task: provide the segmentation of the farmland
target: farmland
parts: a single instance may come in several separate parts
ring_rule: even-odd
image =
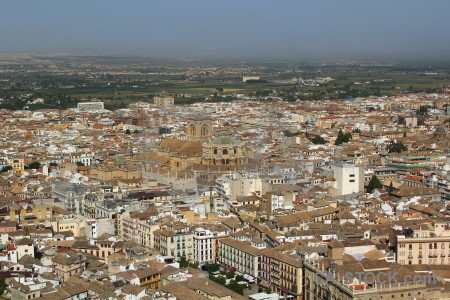
[[[450,85],[450,67],[441,65],[369,64],[293,64],[280,63],[221,65],[179,62],[170,64],[138,58],[70,57],[60,57],[33,57],[9,59],[0,58],[0,108],[21,109],[66,108],[75,107],[77,102],[95,99],[104,100],[106,108],[112,109],[123,108],[134,102],[151,102],[155,94],[168,94],[174,96],[177,104],[191,103],[201,101],[233,101],[239,96],[245,95],[248,99],[293,101],[299,100],[335,99],[357,97],[390,95],[409,92],[437,92]],[[257,76],[260,80],[250,82],[243,82],[243,76]]]

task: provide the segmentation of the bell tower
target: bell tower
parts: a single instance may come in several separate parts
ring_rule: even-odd
[[[188,136],[188,140],[192,141],[201,142],[206,142],[212,140],[212,121],[210,117],[206,116],[193,116],[188,118],[186,132]]]

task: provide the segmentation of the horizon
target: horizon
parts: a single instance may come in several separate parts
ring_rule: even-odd
[[[446,13],[450,8],[450,2],[442,0],[430,2],[401,0],[394,2],[384,0],[373,3],[350,0],[344,3],[326,0],[320,2],[287,0],[280,3],[264,0],[256,4],[249,1],[210,2],[205,0],[185,1],[155,1],[149,2],[138,0],[126,5],[117,0],[108,2],[108,7],[99,2],[80,1],[63,3],[53,0],[44,0],[39,2],[19,1],[6,2],[1,10],[0,27],[9,29],[0,31],[0,53],[24,54],[29,53],[40,55],[58,53],[81,56],[136,57],[170,59],[201,60],[220,60],[289,61],[298,60],[399,61],[430,60],[445,61],[450,60],[450,41],[445,38],[450,21]]]

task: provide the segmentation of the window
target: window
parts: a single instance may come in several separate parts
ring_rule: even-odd
[[[355,182],[354,178],[353,180],[349,180],[350,183],[354,183]]]
[[[208,127],[205,123],[201,128],[201,136],[207,136],[208,132]]]

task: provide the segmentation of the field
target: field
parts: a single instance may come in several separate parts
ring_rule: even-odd
[[[450,66],[412,66],[393,64],[373,65],[307,65],[265,64],[246,66],[181,66],[171,65],[157,66],[141,64],[126,64],[124,59],[112,64],[94,62],[84,63],[53,62],[46,66],[40,58],[38,66],[32,63],[28,65],[6,64],[0,66],[0,106],[0,108],[22,109],[63,108],[73,107],[80,101],[95,99],[105,100],[105,106],[110,109],[125,107],[131,103],[139,101],[151,102],[154,95],[161,94],[174,95],[177,104],[191,103],[199,101],[231,101],[235,99],[235,94],[244,94],[259,99],[281,98],[288,101],[301,100],[335,99],[355,97],[390,95],[407,92],[435,92],[450,85]],[[262,82],[248,83],[242,82],[242,76],[260,76]],[[45,103],[29,104],[36,98],[43,98]],[[328,77],[333,80],[327,81],[320,80]]]

